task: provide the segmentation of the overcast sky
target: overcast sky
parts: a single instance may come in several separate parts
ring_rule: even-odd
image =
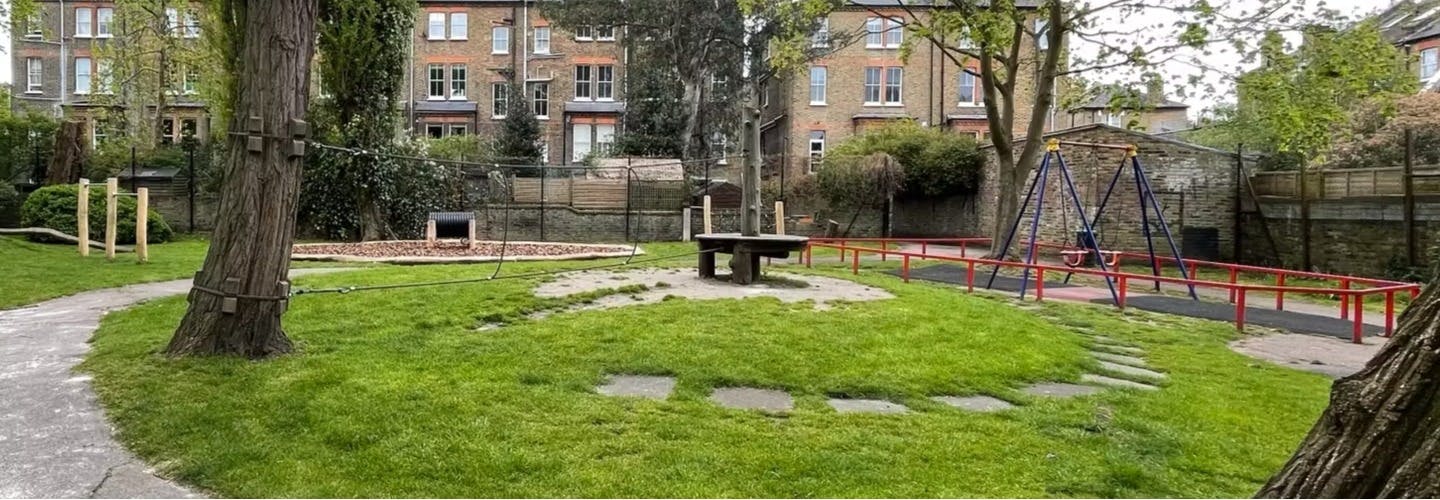
[[[1182,100],[1191,105],[1192,116],[1216,103],[1226,101],[1233,86],[1226,77],[1235,75],[1234,70],[1218,71],[1200,68],[1235,68],[1240,62],[1239,56],[1230,51],[1216,50],[1213,54],[1190,56],[1201,60],[1199,67],[1193,64],[1174,62],[1163,65],[1159,70],[1171,85],[1172,92],[1179,83],[1188,81],[1192,75],[1197,75],[1219,89],[1219,93],[1193,91]],[[1361,15],[1376,11],[1390,4],[1392,0],[1309,0],[1340,11],[1348,15]],[[1087,75],[1098,80],[1123,82],[1133,77],[1128,72],[1112,72],[1108,74]],[[13,64],[0,65],[0,82],[11,82]],[[10,54],[10,37],[7,33],[0,37],[0,45],[8,58]],[[1135,25],[1132,20],[1106,20],[1107,26],[1112,24],[1118,28]],[[1076,51],[1084,49],[1077,44]],[[1237,0],[1243,2],[1257,0]]]

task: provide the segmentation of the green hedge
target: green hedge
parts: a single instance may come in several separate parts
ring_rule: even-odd
[[[76,209],[79,189],[77,185],[56,185],[42,188],[32,193],[25,201],[21,209],[21,226],[51,228],[70,235],[77,235]],[[117,213],[117,244],[134,244],[137,201],[134,197],[123,196],[118,198]],[[104,186],[92,186],[89,198],[89,221],[91,240],[100,240],[104,236],[106,207]],[[155,244],[169,241],[173,235],[173,230],[158,212],[151,209],[148,224],[148,241]]]

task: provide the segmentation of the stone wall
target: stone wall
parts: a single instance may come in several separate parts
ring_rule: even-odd
[[[1310,202],[1310,241],[1309,246],[1311,270],[1374,277],[1385,277],[1390,267],[1402,265],[1407,255],[1403,218],[1403,200],[1397,197],[1320,200]],[[1303,266],[1305,248],[1299,200],[1266,198],[1259,205],[1264,221],[1259,214],[1249,214],[1242,222],[1242,262],[1299,269]],[[1421,265],[1429,265],[1426,249],[1440,242],[1440,198],[1427,197],[1417,200],[1416,213],[1417,256]]]
[[[895,202],[891,234],[898,237],[939,238],[970,237],[987,233],[990,228],[980,226],[980,204],[975,196],[957,196],[940,199],[901,200]]]
[[[1218,231],[1218,248],[1221,259],[1232,259],[1236,186],[1235,156],[1230,153],[1145,134],[1102,125],[1093,125],[1047,135],[1065,141],[1106,144],[1135,144],[1139,149],[1139,158],[1178,246],[1183,245],[1182,236],[1186,229],[1213,229]],[[1131,169],[1125,168],[1096,230],[1103,248],[1114,250],[1145,251],[1146,245],[1141,223],[1140,203]],[[1125,151],[1065,145],[1062,151],[1085,213],[1092,218],[1125,155]],[[1074,202],[1070,198],[1057,166],[1052,168],[1047,184],[1038,237],[1038,241],[1074,243],[1081,225]],[[990,235],[996,208],[996,203],[981,203],[975,208],[977,233],[1002,239],[1005,235]],[[992,150],[992,168],[987,168],[978,200],[993,200],[999,197]],[[1036,203],[1031,200],[1016,238],[1027,238]],[[1160,229],[1151,224],[1158,254],[1170,254]],[[1020,188],[1022,200],[1029,181]],[[1156,220],[1151,210],[1151,223]]]
[[[622,210],[580,210],[567,207],[554,207],[487,205],[476,209],[477,231],[481,239],[521,241],[555,241],[589,243],[635,241],[677,241],[682,239],[682,211],[636,211],[628,213]]]

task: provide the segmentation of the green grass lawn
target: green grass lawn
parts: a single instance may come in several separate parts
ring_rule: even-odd
[[[669,300],[653,305],[562,314],[487,331],[474,330],[489,318],[513,318],[546,302],[529,293],[538,279],[298,297],[285,323],[300,352],[264,363],[221,358],[170,360],[159,355],[185,306],[181,298],[160,300],[107,316],[82,369],[95,375],[95,385],[125,444],[167,474],[220,495],[243,497],[884,497],[939,496],[1099,497],[1249,497],[1288,457],[1325,405],[1328,379],[1245,358],[1224,345],[1236,335],[1228,324],[1177,319],[1080,305],[1046,303],[1039,312],[1014,308],[1006,298],[964,294],[929,284],[910,284],[868,271],[853,279],[891,290],[894,300],[847,304],[827,312],[765,298],[715,301]],[[1085,326],[1145,348],[1152,365],[1171,376],[1160,392],[1108,391],[1094,397],[1054,401],[1025,397],[1016,389],[1035,381],[1072,380],[1095,367],[1078,329]],[[300,288],[489,276],[493,265],[382,268],[299,279]],[[711,388],[734,385],[785,389],[796,397],[797,409],[785,417],[722,409],[705,400]],[[597,396],[592,388],[610,373],[673,375],[680,384],[667,402]],[[912,407],[909,415],[840,415],[823,403],[831,394],[888,398]],[[1021,408],[997,414],[969,414],[930,402],[928,396],[990,394],[1021,403]],[[595,263],[506,264],[506,274]],[[653,256],[688,251],[689,244],[647,246]],[[841,268],[804,270],[789,270],[850,278]]]
[[[182,239],[170,243],[151,245],[149,264],[139,264],[133,254],[119,253],[114,262],[106,261],[103,250],[93,249],[88,257],[80,257],[76,245],[46,244],[33,243],[18,237],[0,236],[0,275],[5,279],[5,286],[0,287],[0,309],[10,308],[85,291],[137,283],[168,280],[192,276],[201,267],[209,242],[202,239]]]

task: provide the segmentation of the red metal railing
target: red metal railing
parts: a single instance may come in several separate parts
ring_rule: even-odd
[[[884,261],[894,256],[902,261],[901,277],[908,283],[912,259],[962,263],[966,265],[966,288],[973,293],[976,266],[994,266],[1032,270],[1036,275],[1036,300],[1044,300],[1044,276],[1046,272],[1082,275],[1114,280],[1117,286],[1116,306],[1124,310],[1131,281],[1162,283],[1226,290],[1235,308],[1235,322],[1239,330],[1244,330],[1247,298],[1252,293],[1267,292],[1276,294],[1276,308],[1283,311],[1285,294],[1339,296],[1341,300],[1341,318],[1353,321],[1352,341],[1362,342],[1364,329],[1364,304],[1367,296],[1383,296],[1385,301],[1385,335],[1390,336],[1394,330],[1396,293],[1409,293],[1412,300],[1420,291],[1420,284],[1329,274],[1287,270],[1218,262],[1184,259],[1188,278],[1122,272],[1120,265],[1108,271],[1048,264],[993,260],[967,255],[967,244],[987,244],[992,240],[982,238],[812,238],[801,256],[806,266],[813,265],[813,248],[825,248],[838,250],[840,262],[850,261],[852,272],[859,273],[861,253],[879,254]],[[1202,266],[1229,270],[1229,282],[1198,280],[1195,273]],[[1286,286],[1286,276],[1337,282],[1338,288]],[[1276,285],[1240,283],[1238,279],[1241,272],[1275,275]],[[932,245],[959,246],[959,256],[930,253]],[[920,252],[891,249],[896,244],[920,245]],[[1149,254],[1121,253],[1121,258],[1150,260]],[[1073,246],[1037,243],[1036,247],[1054,249],[1075,249]],[[1165,258],[1157,256],[1158,265],[1162,270]],[[1357,283],[1369,288],[1352,288]]]

